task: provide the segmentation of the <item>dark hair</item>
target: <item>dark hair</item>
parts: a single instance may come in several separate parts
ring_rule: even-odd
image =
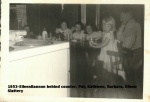
[[[30,27],[29,25],[25,25],[24,27],[23,25],[23,28],[27,27],[31,28]]]
[[[62,23],[64,22],[68,25],[66,26],[69,27],[69,24],[67,20],[64,19],[59,22],[57,27],[60,28]]]
[[[77,22],[76,21],[75,26],[78,25],[80,25],[82,30],[83,29],[84,29],[83,23],[81,22]]]
[[[121,12],[124,13],[128,14],[132,17],[134,17],[135,13],[133,9],[131,8],[123,8]]]
[[[87,23],[85,26],[85,31],[87,34],[86,29],[86,27],[89,26],[91,26],[93,31],[98,31],[98,30],[95,24],[91,23]]]

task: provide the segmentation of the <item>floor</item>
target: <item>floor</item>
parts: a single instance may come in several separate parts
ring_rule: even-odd
[[[128,77],[128,81],[124,81],[124,80],[121,76],[114,74],[110,73],[103,69],[102,64],[102,62],[100,62],[96,61],[96,63],[94,67],[93,66],[89,66],[90,61],[87,61],[86,57],[85,59],[85,54],[83,49],[79,48],[74,48],[74,47],[70,49],[71,56],[70,54],[71,59],[70,63],[71,63],[70,77],[70,81],[71,85],[75,85],[78,87],[78,85],[82,85],[86,87],[86,88],[74,88],[70,89],[70,97],[75,97],[94,98],[114,98],[133,99],[142,99],[143,97],[143,66],[140,67],[134,70],[135,73],[134,78],[132,74]],[[125,86],[126,85],[135,86],[138,88],[87,88],[87,84],[88,85],[102,85],[107,87],[107,85]],[[95,54],[90,56],[98,56],[94,53]],[[96,74],[97,77],[92,77]],[[97,55],[99,53],[98,51]]]
[[[134,85],[135,86],[137,86],[137,88],[83,88],[71,89],[71,95],[69,96],[73,97],[77,97],[92,98],[115,98],[132,99],[142,99],[143,95],[142,76],[142,74],[140,70],[139,69],[137,73],[138,77],[135,84]],[[97,82],[96,79],[91,80],[93,81],[93,86],[94,84],[97,85],[106,85],[104,86],[111,85],[117,85],[115,86],[119,85],[120,87],[120,85],[124,86],[127,85],[134,86],[132,85],[134,84],[130,84],[126,82],[124,82],[124,80],[119,76],[111,74],[105,71],[104,70],[102,74],[101,72],[101,75],[98,80]]]

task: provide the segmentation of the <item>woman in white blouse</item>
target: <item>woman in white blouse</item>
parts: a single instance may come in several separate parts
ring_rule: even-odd
[[[72,39],[76,40],[81,41],[85,40],[85,34],[83,28],[83,24],[81,22],[77,22],[75,25],[75,31],[72,36]]]
[[[63,20],[62,22],[61,20],[60,27],[61,28],[56,28],[56,32],[55,30],[56,34],[63,34],[64,37],[62,38],[65,40],[70,40],[71,38],[72,32],[68,27],[67,21]]]

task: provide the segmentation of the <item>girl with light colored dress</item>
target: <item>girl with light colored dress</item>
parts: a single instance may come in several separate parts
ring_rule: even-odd
[[[103,68],[109,72],[112,73],[116,74],[116,71],[118,70],[114,69],[113,68],[113,73],[111,67],[110,57],[107,53],[107,51],[119,52],[118,51],[117,44],[117,40],[115,40],[114,36],[115,26],[115,22],[114,18],[110,17],[106,17],[108,18],[104,18],[102,22],[103,34],[102,41],[103,42],[99,44],[97,43],[92,43],[90,46],[94,48],[101,48],[101,51],[97,58],[98,58],[98,60],[103,62]],[[115,58],[114,57],[112,58],[113,62],[115,62]],[[125,77],[126,76],[122,75],[121,76],[125,79]],[[121,67],[123,66],[119,65],[120,68],[123,68]]]

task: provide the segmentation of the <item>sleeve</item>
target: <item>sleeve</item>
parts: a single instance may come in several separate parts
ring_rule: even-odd
[[[61,29],[60,28],[56,28],[55,33],[60,33],[61,31]]]
[[[135,25],[128,25],[123,33],[125,34],[123,35],[126,35],[124,39],[123,47],[127,47],[126,48],[132,49],[135,43],[136,32],[136,28]]]
[[[134,48],[140,48],[142,45],[142,38],[141,40],[142,37],[141,32],[141,28],[140,24],[137,23],[136,29],[137,27],[136,32],[137,30],[136,35],[136,39]]]
[[[98,32],[92,32],[94,33],[90,36],[93,38],[99,39],[103,36],[102,35],[100,31]]]
[[[116,34],[117,35],[117,39],[121,41],[122,41],[122,35],[125,28],[125,26],[123,24],[119,29]]]
[[[100,38],[102,38],[102,32],[100,31],[97,32],[97,37]]]

